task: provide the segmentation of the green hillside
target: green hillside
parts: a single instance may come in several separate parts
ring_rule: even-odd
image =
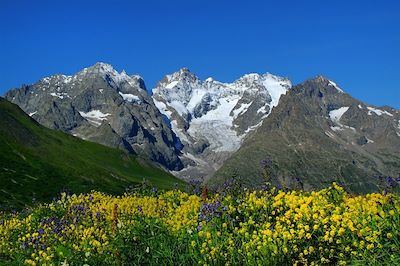
[[[139,183],[146,179],[153,185],[160,188],[172,188],[176,183],[181,184],[183,183],[171,175],[135,156],[129,155],[122,151],[79,139],[59,131],[51,130],[40,125],[26,114],[17,106],[0,97],[0,205],[0,209],[20,208],[31,203],[33,198],[39,201],[49,201],[58,194],[61,190],[66,189],[76,193],[86,192],[94,189],[110,193],[121,193],[130,185]]]

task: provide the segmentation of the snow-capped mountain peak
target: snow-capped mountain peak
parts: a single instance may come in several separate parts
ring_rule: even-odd
[[[290,80],[267,73],[262,75],[255,73],[247,74],[231,83],[225,83],[217,81],[210,77],[205,80],[201,80],[187,69],[184,68],[174,73],[166,76],[153,90],[153,101],[159,109],[171,122],[172,129],[180,139],[184,146],[184,152],[196,153],[201,157],[201,152],[224,153],[230,153],[237,150],[248,133],[258,128],[274,107],[278,104],[280,96],[284,94],[291,86]],[[200,146],[208,146],[199,153],[195,150]],[[217,162],[209,162],[214,164]]]
[[[111,86],[116,88],[121,86],[127,89],[127,87],[132,87],[136,89],[143,89],[145,90],[144,86],[144,82],[140,76],[136,75],[129,76],[124,69],[120,73],[116,70],[109,64],[101,62],[98,62],[92,66],[85,68],[72,77],[72,80],[82,82],[82,80],[92,80],[96,79],[100,77],[110,84]]]

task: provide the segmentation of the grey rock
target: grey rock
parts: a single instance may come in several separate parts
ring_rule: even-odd
[[[62,131],[106,145],[123,149],[129,152],[133,152],[159,163],[170,170],[180,170],[183,166],[179,156],[180,152],[175,146],[177,139],[154,104],[152,99],[148,94],[143,79],[137,75],[129,76],[124,72],[118,73],[109,64],[98,63],[90,67],[84,69],[73,76],[57,75],[45,78],[34,84],[9,91],[5,97],[10,101],[18,105],[27,113],[44,126]]]
[[[235,176],[248,186],[255,186],[269,182],[276,186],[297,188],[301,182],[301,188],[308,190],[317,189],[328,186],[333,181],[341,183],[348,189],[355,193],[377,191],[385,188],[377,177],[382,176],[389,176],[396,177],[400,175],[400,112],[390,107],[376,107],[357,100],[341,90],[336,84],[321,76],[293,87],[281,100],[279,104],[264,121],[262,125],[252,135],[247,138],[238,151],[229,158],[210,181],[211,185],[220,186],[228,179]],[[266,168],[262,161],[272,161],[271,165]]]

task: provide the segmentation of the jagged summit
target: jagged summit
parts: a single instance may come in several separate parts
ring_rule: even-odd
[[[183,144],[184,157],[198,165],[212,165],[212,169],[207,169],[212,173],[228,154],[238,149],[246,135],[259,127],[263,119],[268,116],[274,106],[278,104],[280,96],[284,94],[292,86],[289,80],[269,74],[247,74],[231,83],[225,83],[217,81],[210,77],[205,80],[201,80],[194,74],[184,68],[174,73],[165,76],[153,90],[153,101],[159,109],[171,122],[172,128]]]
[[[322,75],[318,75],[315,77],[305,81],[304,83],[307,84],[320,87],[334,92],[345,93],[343,89],[340,87],[333,81]],[[333,87],[336,90],[332,90]]]
[[[35,84],[8,92],[6,98],[14,103],[18,104],[24,111],[40,123],[50,128],[61,130],[79,137],[122,149],[139,154],[158,162],[169,169],[178,170],[182,165],[178,156],[179,152],[175,146],[177,138],[165,122],[147,92],[143,79],[137,75],[130,76],[124,71],[118,72],[109,64],[99,62],[86,68],[71,76],[59,75],[45,78]]]

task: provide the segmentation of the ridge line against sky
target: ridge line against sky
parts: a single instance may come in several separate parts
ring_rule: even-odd
[[[398,81],[400,66],[400,1],[337,1],[327,4],[322,1],[207,1],[112,1],[43,1],[1,0],[0,5],[0,95],[4,94],[9,89],[33,83],[44,77],[55,74],[72,74],[99,61],[111,64],[119,72],[125,69],[129,75],[136,73],[143,77],[148,88],[153,88],[164,75],[172,73],[183,67],[187,67],[202,80],[210,76],[222,82],[230,82],[247,73],[267,73],[287,77],[295,84],[321,74],[334,81],[353,97],[374,105],[387,105],[400,109],[400,86]]]

